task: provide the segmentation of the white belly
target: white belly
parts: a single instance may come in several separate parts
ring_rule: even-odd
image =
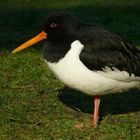
[[[104,74],[97,71],[92,71],[85,67],[83,63],[80,61],[79,56],[80,53],[84,46],[78,41],[74,41],[71,45],[71,49],[69,51],[65,56],[65,57],[60,60],[56,63],[51,63],[46,61],[46,62],[51,70],[52,70],[59,79],[68,86],[72,88],[76,89],[91,95],[100,95],[117,92],[128,89],[128,88],[132,88],[138,85],[138,81],[135,82],[135,81],[126,82],[112,79],[108,77],[105,77]]]

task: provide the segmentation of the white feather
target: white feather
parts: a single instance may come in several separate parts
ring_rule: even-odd
[[[105,94],[118,92],[121,91],[126,90],[129,88],[133,88],[137,87],[140,83],[139,79],[137,76],[136,81],[134,75],[130,77],[128,73],[124,71],[120,71],[116,69],[117,70],[112,71],[111,69],[107,67],[102,71],[92,71],[90,70],[80,61],[79,56],[80,53],[84,47],[83,44],[79,43],[81,42],[77,40],[71,44],[71,48],[65,56],[56,63],[51,63],[46,61],[46,62],[51,70],[52,70],[59,79],[68,86],[75,89],[79,90],[86,93],[90,95],[101,95]]]
[[[110,68],[106,66],[106,67],[101,70],[103,71],[98,71],[96,72],[103,76],[107,78],[113,79],[119,81],[126,82],[139,81],[140,83],[140,77],[137,77],[133,74],[129,75],[129,73],[125,71],[121,71],[116,68],[113,67],[111,70]]]

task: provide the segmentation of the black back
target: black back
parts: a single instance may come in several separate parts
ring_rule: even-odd
[[[80,57],[81,60],[84,64],[87,67],[91,70],[101,70],[107,66],[107,67],[111,68],[111,69],[115,67],[122,71],[122,70],[126,71],[131,75],[132,73],[136,75],[136,76],[140,76],[140,50],[139,50],[131,45],[131,44],[124,41],[118,36],[110,32],[100,28],[90,27],[91,28],[87,27],[83,28],[82,30],[84,30],[83,32],[81,31],[81,33],[80,37],[81,41],[84,45],[85,46],[83,51],[81,52]]]
[[[140,76],[140,50],[132,46],[131,44],[124,41],[118,36],[106,30],[99,28],[94,27],[90,25],[86,24],[83,23],[74,16],[71,15],[66,13],[57,13],[48,18],[46,25],[44,29],[48,34],[48,41],[46,45],[45,46],[44,55],[47,60],[51,62],[57,62],[62,58],[63,58],[70,48],[72,46],[70,46],[73,41],[78,40],[84,45],[84,49],[82,51],[80,55],[80,59],[87,68],[94,71],[99,70],[101,70],[107,66],[108,67],[112,69],[117,68],[122,71],[122,70],[127,71],[131,76],[131,74],[135,74],[136,76]],[[50,24],[53,22],[58,23],[58,27],[55,29],[50,28]]]

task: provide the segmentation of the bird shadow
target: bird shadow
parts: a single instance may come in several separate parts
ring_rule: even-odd
[[[123,114],[127,113],[136,112],[140,111],[140,94],[138,90],[130,90],[129,92],[125,92],[116,94],[110,94],[102,96],[101,97],[101,102],[99,115],[102,117],[103,117],[107,114],[113,114],[111,115],[118,114]],[[59,91],[58,97],[61,102],[67,106],[75,110],[79,110],[85,113],[89,113],[89,114],[93,113],[93,98],[92,96],[88,96],[78,91],[73,90],[68,88],[69,87],[66,87]]]

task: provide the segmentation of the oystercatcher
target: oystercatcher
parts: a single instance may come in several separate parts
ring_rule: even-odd
[[[85,23],[69,13],[61,12],[57,12],[59,13],[54,13],[49,16],[46,21],[42,32],[30,40],[26,42],[11,52],[13,53],[17,52],[34,44],[44,39],[46,40],[44,47],[44,56],[45,60],[49,67],[60,80],[64,83],[71,88],[81,91],[89,95],[94,96],[94,107],[93,124],[96,129],[98,122],[98,116],[100,101],[100,96],[105,94],[121,92],[133,88],[138,88],[140,85],[140,50],[133,46],[129,43],[122,40],[119,36],[104,29],[93,26]]]

